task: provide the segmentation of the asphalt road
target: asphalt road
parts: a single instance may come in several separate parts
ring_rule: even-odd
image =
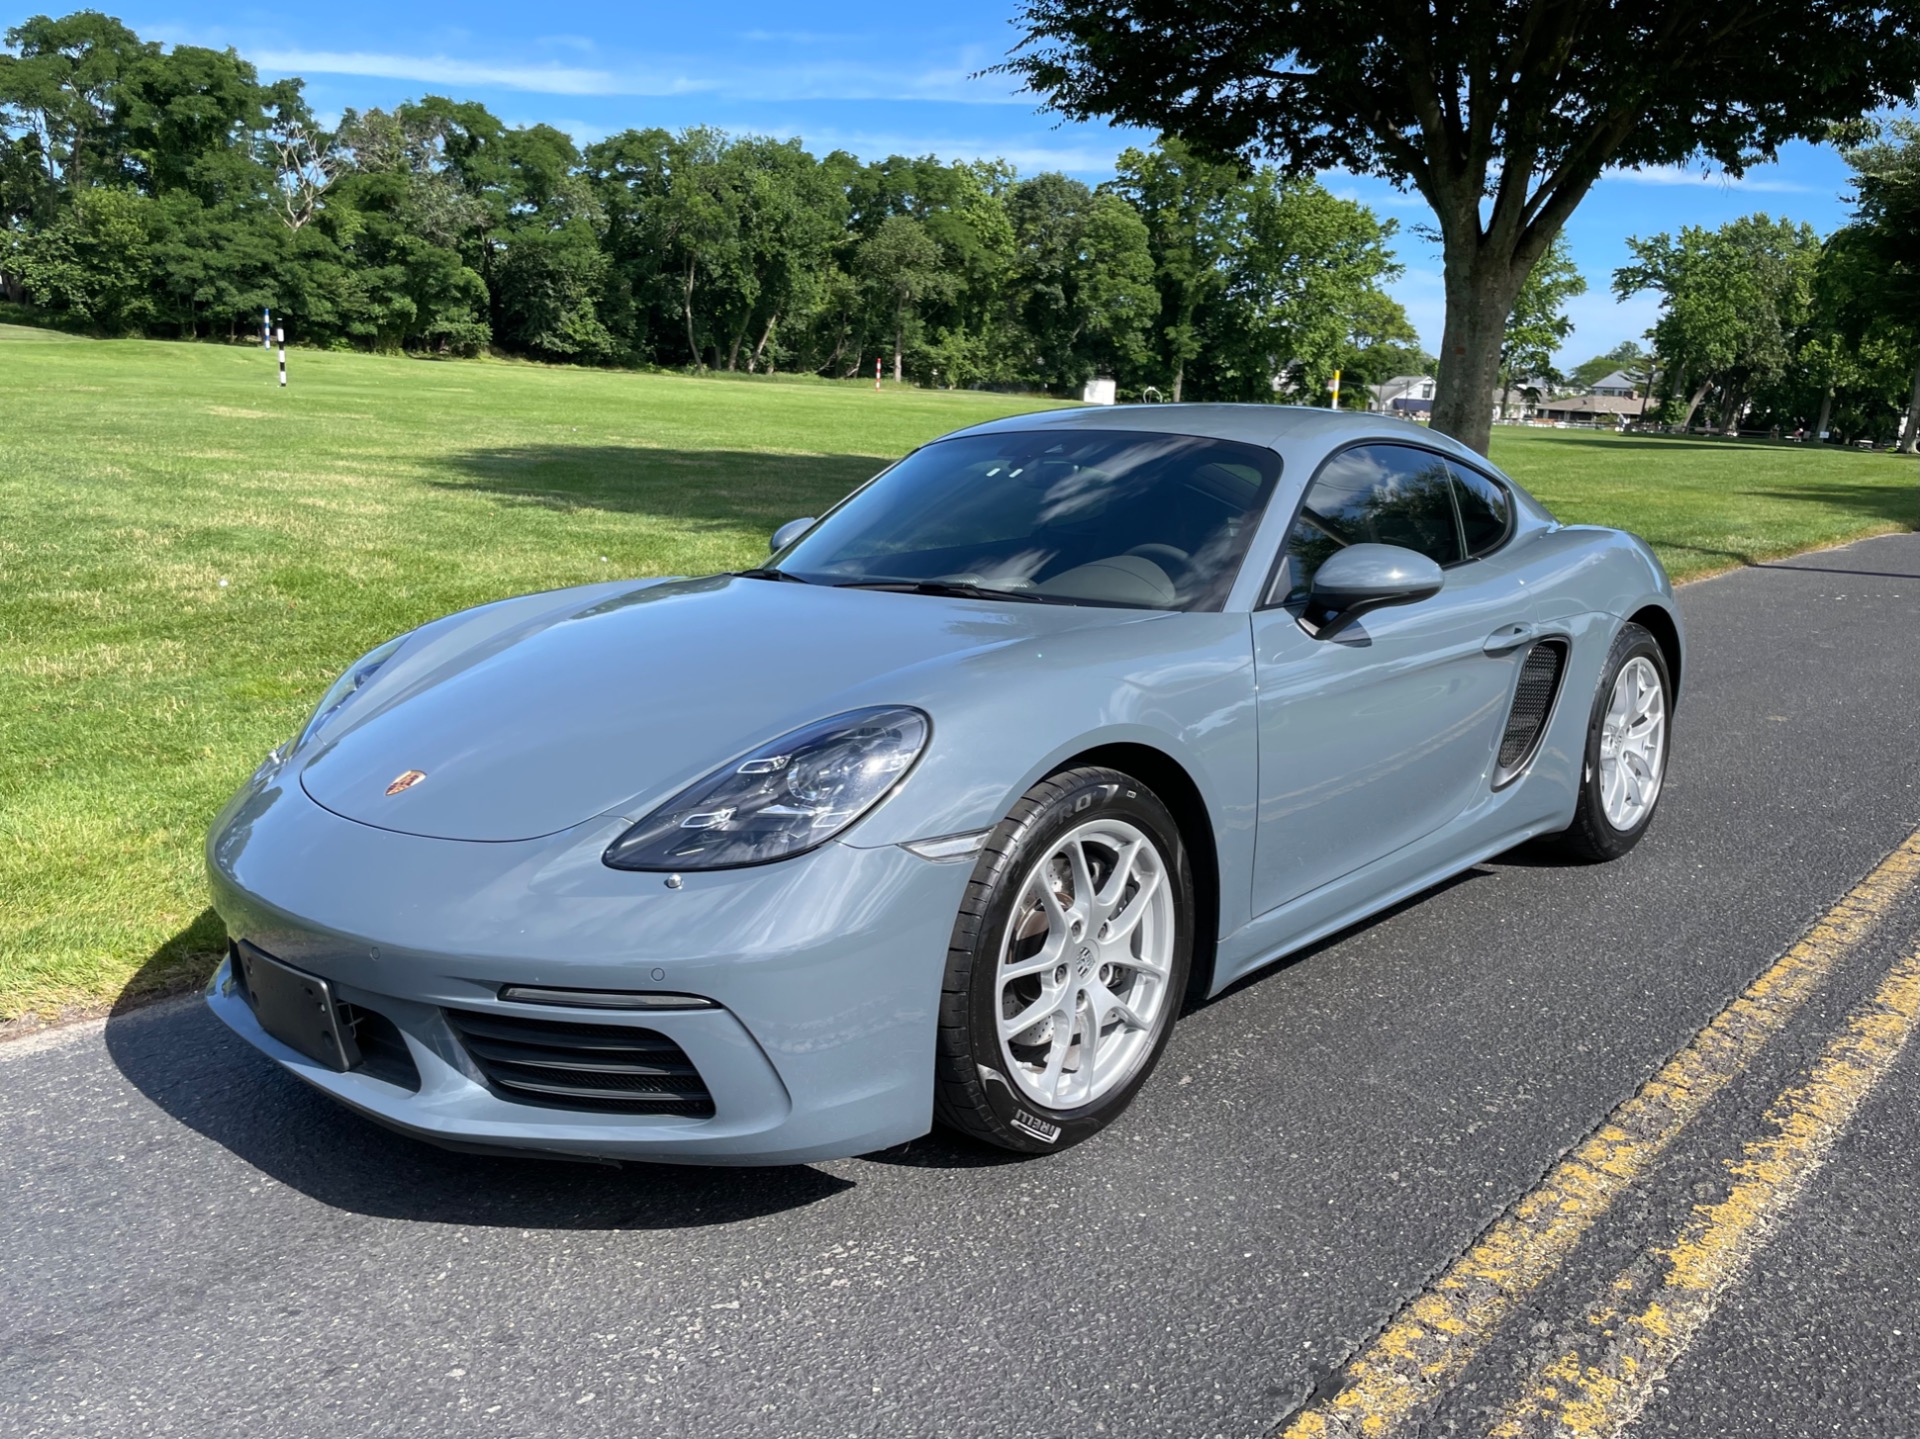
[[[1161,1069],[1127,1120],[1090,1145],[1039,1162],[1003,1163],[935,1139],[861,1159],[783,1171],[600,1169],[446,1155],[377,1131],[281,1075],[190,1002],[0,1049],[0,1433],[114,1435],[1264,1435],[1340,1385],[1339,1367],[1920,823],[1920,535],[1902,535],[1737,573],[1682,590],[1692,643],[1669,791],[1650,837],[1623,862],[1589,870],[1513,854],[1235,990],[1182,1022]],[[1920,1433],[1920,1051],[1916,1045],[1895,1063],[1772,1229],[1750,1244],[1704,1327],[1648,1399],[1639,1432],[1666,1436]],[[1581,1311],[1581,1296],[1644,1256],[1725,1182],[1726,1161],[1920,934],[1920,897],[1905,894],[1768,1051],[1610,1213],[1428,1418],[1428,1432],[1480,1433]]]

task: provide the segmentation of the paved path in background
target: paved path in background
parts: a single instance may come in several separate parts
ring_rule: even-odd
[[[1329,1415],[1375,1337],[1483,1246],[1491,1228],[1920,825],[1920,537],[1907,534],[1733,574],[1681,591],[1692,640],[1670,787],[1652,834],[1626,861],[1589,870],[1512,854],[1243,986],[1186,1019],[1134,1112],[1099,1141],[1039,1163],[1007,1163],[933,1139],[861,1159],[780,1171],[601,1169],[446,1155],[373,1129],[276,1071],[191,1003],[0,1049],[0,1434],[550,1436],[1259,1436]],[[1754,1212],[1766,1220],[1729,1251],[1699,1325],[1637,1402],[1642,1434],[1920,1434],[1920,1046],[1909,1046],[1856,1096],[1821,1155]],[[1418,1414],[1426,1433],[1480,1434],[1538,1410],[1541,1378],[1614,1342],[1587,1329],[1594,1294],[1661,1292],[1657,1255],[1727,1196],[1741,1155],[1778,1134],[1767,1113],[1797,1092],[1920,937],[1920,896],[1901,889],[1757,1052],[1526,1291]]]

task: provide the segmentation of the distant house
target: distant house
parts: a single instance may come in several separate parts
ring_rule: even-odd
[[[1596,382],[1591,388],[1592,395],[1601,397],[1632,398],[1639,394],[1639,381],[1622,369],[1617,369]]]
[[[1540,401],[1535,414],[1537,420],[1554,423],[1613,426],[1625,420],[1640,418],[1645,402],[1635,397],[1618,395],[1595,394]]]
[[[1371,410],[1409,415],[1430,413],[1435,390],[1435,382],[1432,377],[1420,375],[1405,375],[1392,378],[1380,384],[1368,386]]]
[[[1495,392],[1493,399],[1493,419],[1497,422],[1520,422],[1532,418],[1548,389],[1544,381],[1532,380]]]

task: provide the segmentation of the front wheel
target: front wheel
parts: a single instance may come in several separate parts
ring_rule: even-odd
[[[1186,988],[1194,929],[1192,881],[1177,826],[1160,799],[1135,779],[1107,768],[1085,767],[1059,773],[1033,786],[983,847],[955,925],[942,1000],[935,1113],[948,1126],[1002,1148],[1030,1154],[1064,1148],[1097,1133],[1124,1110],[1159,1059]]]
[[[1596,696],[1588,730],[1579,800],[1573,824],[1556,839],[1559,847],[1572,858],[1594,862],[1616,859],[1632,849],[1648,828],[1664,785],[1670,742],[1671,683],[1664,654],[1650,632],[1630,622],[1615,636]]]

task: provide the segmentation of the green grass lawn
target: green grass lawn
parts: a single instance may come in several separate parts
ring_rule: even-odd
[[[1037,407],[1031,400],[840,385],[605,373],[486,362],[447,363],[295,352],[288,391],[275,388],[273,358],[259,349],[87,340],[0,326],[0,966],[0,1019],[89,1008],[197,981],[223,940],[205,902],[199,846],[207,819],[267,750],[292,732],[340,667],[379,640],[447,611],[505,595],[623,575],[703,572],[757,561],[775,524],[819,509],[911,445],[962,424]],[[1913,523],[1914,462],[1780,447],[1518,432],[1498,435],[1494,456],[1565,518],[1620,524],[1649,536],[1678,577]]]

